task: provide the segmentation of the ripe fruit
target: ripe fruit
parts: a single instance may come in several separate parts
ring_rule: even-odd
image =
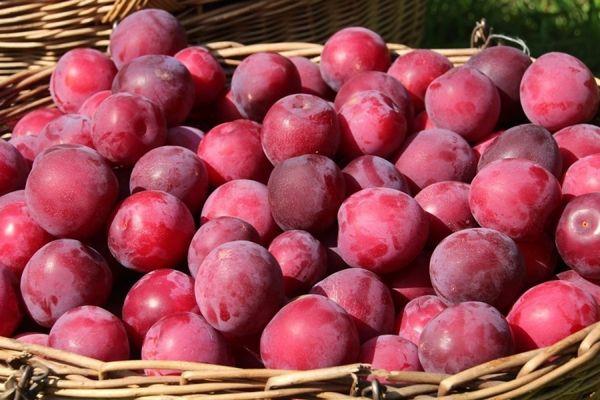
[[[434,51],[423,49],[417,49],[397,58],[387,71],[389,75],[397,79],[406,89],[409,95],[414,111],[417,112],[424,110],[424,100],[426,91],[429,85],[432,81],[452,68],[452,63],[443,55]]]
[[[116,177],[106,162],[96,151],[82,145],[58,145],[48,149],[37,157],[30,174],[25,189],[26,203],[31,216],[44,230],[54,236],[80,239],[90,237],[104,225],[116,201],[118,192],[118,183]]]
[[[271,211],[274,219],[282,230],[300,229],[312,232],[324,231],[334,224],[337,211],[345,196],[345,185],[343,176],[340,170],[332,160],[321,155],[311,154],[290,158],[277,165],[270,176],[268,184],[268,194]]]
[[[186,32],[174,16],[165,11],[157,9],[147,9],[135,12],[123,19],[111,33],[109,51],[117,67],[120,68],[125,64],[134,59],[144,55],[155,54],[173,55],[186,46]]]
[[[213,328],[199,315],[189,312],[181,312],[166,316],[151,326],[144,340],[141,352],[142,360],[173,360],[223,365],[233,365],[233,359],[230,353],[227,343],[221,334]],[[178,375],[181,371],[146,369],[146,375]]]
[[[113,93],[124,92],[144,96],[161,109],[169,126],[174,126],[183,122],[190,112],[194,104],[194,86],[191,74],[183,64],[173,57],[162,55],[146,55],[134,59],[121,67],[112,84]]]
[[[405,267],[387,277],[386,281],[392,292],[397,310],[401,310],[408,302],[418,297],[436,294],[431,283],[429,270],[431,254],[429,251],[423,251],[411,262]]]
[[[100,91],[110,89],[113,79],[117,72],[115,65],[106,55],[97,50],[89,48],[78,48],[69,51],[60,57],[51,76],[49,90],[55,105],[64,113],[76,113],[84,102],[92,95]]]
[[[327,40],[321,54],[321,74],[326,83],[336,91],[349,79],[361,72],[370,71],[386,71],[390,64],[390,56],[384,40],[376,33],[368,29],[360,27],[350,27],[338,31]]]
[[[190,272],[193,277],[196,277],[198,269],[207,255],[214,249],[222,244],[233,241],[242,240],[258,243],[260,240],[259,235],[252,225],[238,218],[223,216],[208,221],[201,226],[195,234],[190,244],[187,261]]]
[[[269,246],[268,250],[276,259],[282,271],[284,283],[284,290],[287,297],[290,298],[300,294],[305,293],[317,282],[324,277],[327,271],[327,257],[326,248],[308,232],[299,230],[290,230],[281,234],[274,239]]]
[[[234,336],[245,336],[260,332],[281,306],[284,300],[284,289],[282,272],[274,257],[265,249],[259,245],[251,242],[241,240],[226,243],[221,245],[210,252],[199,267],[196,277],[195,289],[196,299],[202,314],[209,324],[219,331]]]
[[[591,71],[578,59],[565,53],[551,52],[541,56],[528,68],[523,77],[520,88],[520,95],[523,108],[529,120],[535,124],[543,126],[550,131],[554,132],[571,125],[587,122],[596,114],[600,100],[600,93]]]
[[[58,109],[52,108],[39,108],[25,114],[15,125],[11,133],[12,137],[31,136],[37,136],[41,130],[49,122],[62,114]]]
[[[598,305],[592,296],[569,282],[561,280],[545,282],[530,289],[517,300],[507,316],[507,320],[511,327],[515,340],[517,351],[524,351],[549,346],[599,320],[600,316]]]
[[[560,203],[561,196],[559,184],[554,176],[544,168],[530,161],[522,159],[504,159],[493,162],[480,171],[472,181],[469,202],[476,221],[483,227],[495,229],[515,239],[521,239],[539,236],[544,229],[550,216]]]
[[[431,295],[425,295],[414,299],[407,303],[402,312],[401,317],[401,322],[398,335],[410,341],[416,345],[419,345],[421,333],[428,323],[440,313],[448,307],[439,297]]]
[[[32,219],[25,201],[24,196],[23,198],[6,201],[4,204],[0,204],[0,265],[8,269],[19,279],[25,266],[34,253],[51,240],[52,236],[45,231]]]
[[[562,129],[554,134],[554,138],[559,148],[562,157],[563,165],[563,172],[567,170],[572,164],[581,158],[594,154],[600,153],[600,127],[589,124],[577,124]]]
[[[325,297],[316,295],[304,295],[290,302],[277,313],[265,328],[261,336],[260,345],[260,354],[266,368],[277,369],[304,370],[328,367],[356,362],[359,352],[359,341],[355,326],[346,312],[338,305]]]
[[[277,101],[268,111],[263,121],[262,136],[262,145],[266,155],[274,165],[290,158],[306,154],[318,154],[328,157],[332,157],[336,154],[340,140],[340,132],[336,111],[324,100],[315,96],[306,94],[296,94],[287,96]]]
[[[48,345],[53,348],[70,352],[104,361],[114,361],[125,360],[129,358],[129,345],[126,331],[121,321],[111,313],[99,307],[93,306],[83,306],[72,309],[61,316],[52,327],[49,336]]]
[[[252,121],[240,119],[218,125],[210,130],[200,142],[197,153],[200,158],[205,162],[210,182],[212,186],[216,187],[226,182],[238,179],[249,179],[266,183],[272,167],[263,152],[261,144],[261,125]]]
[[[358,362],[371,364],[372,368],[383,369],[387,371],[423,371],[418,356],[418,349],[416,345],[404,338],[394,335],[383,335],[372,338],[361,345]]]
[[[121,203],[114,214],[108,228],[108,245],[113,256],[124,266],[140,272],[148,272],[163,268],[172,268],[178,265],[184,258],[195,229],[193,217],[184,203],[174,196],[165,192],[152,190],[148,190],[133,194]]]
[[[167,137],[166,144],[172,146],[178,146],[186,148],[196,153],[198,149],[199,145],[205,134],[199,129],[193,127],[185,126],[174,126],[176,127],[169,128],[167,132]]]
[[[23,188],[29,172],[29,168],[27,162],[13,145],[3,140],[0,140],[0,195],[2,195]]]
[[[576,197],[568,203],[561,216],[556,231],[556,246],[563,260],[568,265],[586,279],[600,279],[600,193],[590,193]]]
[[[335,94],[331,88],[326,84],[321,75],[319,65],[304,57],[295,56],[288,59],[296,66],[300,77],[301,85],[301,93],[309,94],[320,97],[326,100],[331,100]]]
[[[410,190],[407,182],[405,178],[396,168],[393,164],[381,157],[369,155],[363,155],[351,161],[342,171],[344,175],[346,186],[346,194],[349,195],[363,189],[375,187],[385,187],[398,190],[410,195]]]
[[[345,262],[354,267],[365,268],[377,273],[385,273],[400,270],[416,257],[423,248],[427,239],[429,227],[427,216],[415,200],[406,194],[393,189],[383,188],[370,188],[361,190],[348,198],[339,209],[338,216],[339,229],[338,234],[338,245],[340,253]]]
[[[132,286],[124,300],[122,312],[122,317],[133,343],[136,347],[140,348],[147,332],[161,318],[182,312],[199,313],[194,294],[194,280],[189,276],[181,272],[170,269],[161,269],[146,274]]]
[[[585,194],[590,193],[600,192],[600,153],[581,158],[570,166],[565,173],[562,185],[562,194],[568,199]]]
[[[426,372],[453,374],[485,362],[512,354],[514,346],[510,328],[503,316],[494,308],[484,303],[470,301],[451,306],[444,310],[425,327],[420,337],[419,350],[419,358],[423,367]]]
[[[107,300],[112,288],[112,275],[104,258],[95,250],[76,240],[68,239],[60,239],[49,243],[44,246],[33,255],[24,269],[20,284],[22,296],[30,316],[40,325],[46,327],[51,327],[62,314],[76,307],[86,305],[103,306]]]
[[[11,336],[17,328],[22,320],[23,314],[20,307],[20,298],[15,278],[8,269],[0,267],[0,336]]]
[[[269,108],[278,100],[288,95],[301,92],[300,76],[294,64],[287,58],[275,53],[255,53],[245,58],[235,70],[231,82],[231,92],[233,100],[245,117],[258,122],[262,121]]]
[[[39,133],[36,151],[39,153],[54,145],[63,144],[80,144],[94,149],[91,133],[91,120],[85,116],[77,114],[64,114],[50,121]]]
[[[364,342],[376,336],[392,332],[394,319],[394,306],[390,291],[374,273],[361,269],[351,268],[334,273],[315,285],[309,293],[322,295],[332,300],[342,307],[350,316],[358,331],[360,341]]]
[[[520,293],[525,272],[522,257],[515,242],[505,235],[495,230],[482,228],[472,228],[453,233],[441,242],[433,251],[430,264],[430,273],[433,286],[438,296],[451,304],[456,304],[469,301],[485,302],[501,310],[507,309]]]
[[[435,79],[428,87],[425,97],[427,113],[436,127],[447,129],[457,133],[469,141],[477,141],[491,133],[497,123],[500,111],[500,99],[497,89],[489,78],[475,69],[466,67],[452,69]]]
[[[206,49],[202,47],[187,47],[173,56],[187,68],[191,75],[195,90],[195,106],[212,104],[225,90],[226,77],[222,68],[214,56]]]
[[[145,190],[157,190],[169,193],[184,202],[191,212],[195,214],[199,211],[208,192],[208,176],[204,162],[193,152],[187,149],[176,146],[164,146],[149,151],[137,161],[131,173],[129,188],[132,194]]]
[[[460,135],[445,129],[434,128],[417,133],[409,137],[400,151],[395,162],[396,167],[410,182],[416,192],[436,182],[447,181],[469,182],[476,173],[476,158],[475,154],[467,142]],[[426,164],[427,168],[422,167]]]
[[[161,109],[145,97],[133,94],[123,93],[118,93],[108,97],[99,106],[92,120],[92,138],[94,146],[101,155],[117,165],[132,166],[148,151],[165,143],[166,139],[166,124]]]

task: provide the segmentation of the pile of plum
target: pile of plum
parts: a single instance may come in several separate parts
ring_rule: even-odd
[[[548,345],[600,320],[600,128],[590,123],[598,112],[599,92],[592,73],[581,61],[565,53],[548,53],[533,61],[519,49],[499,45],[482,51],[456,69],[444,55],[428,50],[415,50],[393,60],[381,37],[366,28],[342,28],[326,42],[318,65],[305,58],[268,53],[249,54],[234,71],[230,84],[218,60],[205,48],[187,45],[185,32],[175,18],[162,10],[143,10],[128,16],[115,28],[110,40],[109,55],[87,48],[71,50],[60,59],[51,77],[50,90],[56,108],[36,109],[17,121],[9,141],[0,141],[0,334],[107,361],[141,357],[145,360],[180,360],[236,366],[304,370],[364,361],[382,369],[454,373],[489,360]],[[149,370],[146,374],[171,374],[175,371]]]

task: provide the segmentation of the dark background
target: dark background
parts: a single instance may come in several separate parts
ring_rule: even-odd
[[[600,78],[600,0],[427,0],[427,16],[421,48],[441,48],[468,47],[470,35],[476,21],[485,16],[489,26],[493,27],[493,32],[521,38],[526,42],[531,51],[531,56],[536,57],[548,51],[562,51],[578,57],[593,71],[596,76]]]

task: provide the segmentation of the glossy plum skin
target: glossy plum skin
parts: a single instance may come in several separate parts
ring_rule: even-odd
[[[240,119],[218,125],[209,131],[200,143],[197,154],[206,163],[210,184],[216,187],[226,182],[237,179],[248,179],[266,183],[272,167],[264,153],[261,144],[261,125],[252,121]]]
[[[173,55],[185,47],[187,43],[185,31],[176,18],[168,12],[157,9],[148,9],[135,12],[123,19],[111,33],[109,48],[112,58],[119,69],[125,64],[134,59],[144,55],[156,54]]]
[[[556,277],[560,280],[564,280],[569,282],[592,296],[599,305],[600,303],[600,282],[588,280],[584,278],[576,272],[572,270],[568,270],[557,274]]]
[[[268,186],[268,196],[272,214],[274,219],[283,230],[299,229],[311,232],[324,231],[334,223],[337,211],[345,196],[345,183],[341,171],[333,161],[325,156],[310,154],[287,159],[276,166],[269,179]]]
[[[312,286],[325,276],[327,269],[327,254],[325,246],[316,239],[308,232],[299,230],[291,230],[278,235],[270,244],[268,250],[276,259],[282,271],[284,282],[284,287],[285,293],[288,298],[292,298],[300,294],[306,293]]]
[[[429,219],[430,226],[429,243],[436,244],[452,233],[465,229],[477,227],[478,225],[471,212],[469,205],[469,197],[470,187],[467,183],[452,181],[441,181],[428,186],[419,192],[414,198],[426,213]]]
[[[559,148],[562,157],[563,165],[563,173],[575,162],[581,158],[594,154],[600,153],[600,127],[589,124],[577,124],[562,129],[554,134],[554,138]]]
[[[77,113],[86,117],[92,119],[95,112],[102,102],[112,94],[112,90],[106,89],[108,90],[103,90],[95,93],[86,99],[82,104],[77,112]]]
[[[106,302],[111,291],[112,285],[112,275],[107,263],[101,255],[93,249],[76,240],[68,239],[60,239],[48,243],[35,253],[27,264],[23,272],[20,285],[24,302],[30,315],[37,324],[46,327],[51,327],[61,315],[74,308],[85,305],[101,306]]]
[[[554,242],[550,236],[545,233],[540,236],[531,240],[527,240],[515,241],[523,258],[526,273],[525,282],[525,287],[531,287],[537,284],[551,279],[558,262],[558,256]]]
[[[549,346],[599,320],[600,316],[598,305],[592,296],[568,281],[560,280],[544,282],[530,289],[517,300],[507,316],[507,320],[511,327],[518,352]]]
[[[544,168],[530,161],[522,159],[504,159],[493,162],[480,171],[472,181],[469,202],[476,221],[483,227],[495,229],[515,239],[521,239],[538,236],[544,229],[549,217],[559,205],[561,200],[561,194],[560,187],[555,177]]]
[[[278,100],[290,94],[301,93],[301,80],[297,69],[289,59],[278,54],[261,52],[247,56],[234,71],[231,82],[231,88],[232,98],[245,116],[252,120],[260,122],[264,117],[271,106]]]
[[[580,60],[568,54],[556,52],[541,55],[526,71],[521,82],[520,95],[523,109],[529,120],[535,124],[540,125],[553,132],[568,126],[589,121],[597,112],[600,99],[600,94],[592,73]]]
[[[337,92],[344,83],[357,74],[367,71],[386,71],[390,65],[390,56],[384,40],[376,33],[368,29],[360,27],[349,27],[338,31],[328,39],[322,51],[320,69],[321,67],[321,75],[327,84]]]
[[[72,309],[61,316],[53,326],[49,335],[49,347],[70,352],[104,361],[112,361],[127,360],[129,356],[129,344],[126,331],[122,321],[109,312],[99,307],[93,306],[83,306]]]
[[[4,204],[0,204],[0,265],[8,269],[19,279],[25,266],[34,253],[47,243],[52,240],[52,236],[42,229],[32,218],[24,199],[10,201]]]
[[[182,63],[187,68],[191,75],[195,90],[195,105],[207,105],[212,103],[224,92],[226,83],[226,77],[222,67],[210,51],[202,47],[188,47],[178,52],[174,57]]]
[[[184,362],[194,362],[221,365],[233,365],[233,360],[226,341],[221,334],[212,327],[199,315],[187,311],[166,316],[153,324],[145,338],[142,348],[142,360],[176,360]],[[180,371],[147,369],[146,375],[179,375]]]
[[[558,251],[565,263],[585,278],[593,280],[600,279],[600,193],[590,193],[576,197],[568,203],[561,216],[557,226],[555,240]]]
[[[355,268],[351,268],[334,273],[318,283],[312,288],[310,293],[324,296],[334,301],[346,311],[356,326],[361,343],[366,341],[376,336],[392,332],[394,321],[394,304],[390,291],[380,279],[371,271]]]
[[[166,144],[172,146],[178,146],[186,148],[196,153],[198,149],[200,143],[205,135],[200,129],[188,126],[176,126],[168,129],[167,134]]]
[[[430,83],[453,67],[452,63],[443,55],[434,51],[423,49],[417,49],[397,58],[387,71],[389,75],[397,79],[404,87],[409,95],[414,111],[417,112],[424,110],[424,100],[426,91]]]
[[[297,94],[287,96],[277,101],[268,111],[263,121],[261,136],[262,145],[268,159],[275,165],[287,159],[306,154],[318,154],[332,158],[336,154],[340,140],[340,132],[338,120],[335,110],[328,102],[318,97],[307,94]]]
[[[277,313],[263,331],[260,342],[260,354],[266,368],[304,370],[329,367],[351,363],[356,361],[359,353],[359,341],[356,329],[351,319],[345,311],[333,301],[319,295],[304,295],[290,302]]]
[[[386,158],[400,148],[408,131],[408,122],[407,111],[396,104],[387,96],[374,90],[369,90],[356,93],[345,102],[338,112],[341,134],[340,154],[344,159],[350,160],[365,154],[375,155]]]
[[[37,152],[39,153],[54,145],[63,144],[77,144],[86,146],[93,149],[94,147],[91,134],[91,120],[87,117],[77,114],[64,114],[50,121],[40,132],[38,136]]]
[[[394,189],[410,194],[410,189],[406,180],[393,164],[381,157],[369,155],[363,155],[351,161],[342,171],[344,175],[346,186],[346,194],[349,195],[363,189],[375,187],[384,187]]]
[[[600,153],[599,153],[581,158],[570,166],[565,173],[562,184],[562,193],[567,199],[589,193],[600,192]]]
[[[414,188],[416,192],[434,183],[444,181],[454,181],[467,182],[472,179],[476,171],[476,155],[467,142],[460,135],[445,129],[434,128],[417,133],[408,138],[397,156],[395,163],[396,168],[406,177]],[[422,167],[426,164],[427,168]]]
[[[413,115],[413,111],[408,92],[397,79],[383,72],[377,71],[362,72],[354,76],[346,82],[345,82],[336,95],[334,104],[337,111],[341,109],[348,100],[358,92],[373,90],[378,92],[388,97],[401,109],[405,112],[408,120],[412,119]]]
[[[525,124],[516,126],[506,130],[495,139],[483,153],[479,159],[478,170],[482,169],[487,165],[494,161],[501,159],[514,158],[519,158],[531,161],[543,167],[557,177],[560,177],[562,172],[562,161],[560,152],[558,146],[551,133],[541,126],[530,124]]]
[[[220,245],[208,254],[198,269],[195,286],[196,299],[202,314],[210,325],[222,332],[234,336],[245,336],[260,332],[282,305],[284,301],[284,288],[282,272],[276,260],[266,249],[255,243],[247,241],[234,241]]]
[[[514,346],[510,328],[503,316],[494,308],[484,303],[478,302],[467,302],[446,308],[425,327],[420,337],[419,352],[419,358],[423,367],[426,372],[453,374],[491,360],[512,354]],[[472,338],[477,338],[476,342]]]
[[[430,263],[430,273],[432,283],[437,295],[445,301],[452,304],[468,301],[478,301],[487,303],[501,310],[507,309],[521,292],[525,271],[523,259],[515,242],[507,236],[491,229],[481,228],[472,228],[453,233],[441,242],[433,251]]]
[[[146,55],[135,59],[122,67],[116,75],[112,85],[113,93],[125,92],[144,96],[156,104],[162,111],[169,126],[174,126],[183,122],[190,112],[194,104],[194,86],[191,74],[183,64],[173,57],[162,55]]]
[[[37,136],[41,130],[47,123],[63,114],[58,109],[52,108],[40,108],[29,112],[22,117],[16,124],[11,133],[12,137],[29,136]]]
[[[393,189],[383,188],[371,188],[361,190],[348,198],[339,209],[338,216],[339,229],[338,234],[338,246],[342,257],[350,266],[367,269],[377,273],[385,273],[400,270],[416,257],[423,248],[428,237],[429,227],[427,216],[415,200],[406,194]]]
[[[0,140],[0,196],[13,191],[21,189],[24,187],[29,172],[29,168],[27,162],[15,147],[11,144],[4,140]]]
[[[423,371],[418,356],[418,349],[416,345],[408,340],[399,336],[393,335],[382,335],[373,338],[362,344],[358,359],[359,363],[366,363],[377,369],[383,369],[387,371]]]
[[[158,190],[166,192],[182,200],[193,214],[197,213],[200,209],[207,194],[208,188],[208,174],[204,163],[193,151],[176,146],[163,146],[150,151],[140,158],[133,168],[130,179],[130,192],[134,193],[144,190]]]
[[[407,303],[416,298],[423,296],[435,294],[431,281],[429,271],[429,267],[431,255],[430,251],[422,251],[415,259],[402,269],[386,277],[386,282],[391,290],[397,310],[401,310]]]
[[[81,145],[60,145],[53,147],[38,155],[28,179],[25,189],[26,202],[30,215],[42,228],[53,236],[74,238],[78,239],[92,236],[104,225],[118,196],[118,185],[117,178],[103,158],[93,150]]]
[[[15,340],[16,339],[23,343],[33,344],[38,345],[44,346],[48,346],[49,336],[48,334],[40,333],[32,333],[26,332],[15,336]]]
[[[268,197],[268,188],[264,184],[250,180],[241,179],[231,181],[219,187],[210,194],[205,203],[201,213],[201,223],[220,217],[236,217],[252,225],[259,234],[261,243],[266,244],[270,243],[271,239],[277,235],[278,229],[276,224],[271,214]]]
[[[497,89],[489,78],[477,70],[469,67],[463,67],[452,69],[437,78],[429,85],[425,97],[426,111],[436,127],[447,129],[459,134],[469,141],[477,141],[491,133],[497,123],[500,111],[500,99]]]
[[[321,75],[320,66],[304,57],[297,56],[288,58],[296,67],[300,77],[301,85],[301,93],[310,94],[321,98],[327,100],[333,99],[335,94],[331,88],[326,84]]]
[[[194,289],[194,280],[189,276],[181,272],[170,269],[162,269],[153,271],[145,275],[131,287],[123,303],[122,316],[133,344],[140,348],[146,334],[152,325],[164,317],[181,312],[190,312],[200,314],[195,300]]]
[[[532,62],[529,56],[522,51],[516,48],[508,46],[493,46],[485,49],[472,56],[468,61],[466,65],[476,69],[487,76],[493,83],[496,87],[500,96],[501,104],[500,120],[506,122],[512,121],[520,117],[523,113],[520,102],[520,87],[521,81],[525,72]]]
[[[148,151],[165,143],[166,139],[166,126],[165,119],[159,107],[146,98],[142,96],[125,93],[118,93],[110,96],[101,103],[92,120],[92,138],[94,146],[101,155],[113,163],[126,166],[131,166]]]
[[[439,297],[432,295],[425,295],[414,299],[407,303],[402,312],[400,326],[398,335],[408,340],[418,346],[420,341],[420,335],[427,324],[440,313],[448,307]]]
[[[149,272],[157,269],[174,267],[184,259],[195,229],[194,221],[190,212],[183,202],[173,195],[160,191],[148,190],[133,194],[122,202],[114,213],[108,229],[108,245],[113,256],[125,267],[142,272]]]
[[[49,90],[55,105],[64,113],[76,113],[87,98],[100,91],[109,89],[116,74],[117,70],[112,60],[100,51],[89,48],[78,48],[69,51],[60,57],[51,76]]]
[[[189,269],[192,276],[196,277],[198,269],[205,258],[211,251],[222,244],[233,241],[242,240],[259,243],[260,239],[258,233],[252,225],[238,218],[225,216],[209,220],[200,227],[193,237],[189,247],[187,260]]]
[[[20,306],[20,298],[15,277],[9,270],[0,267],[0,336],[10,337],[15,331],[20,324],[23,317],[23,313]]]

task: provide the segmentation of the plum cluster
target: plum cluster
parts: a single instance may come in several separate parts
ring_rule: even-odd
[[[111,37],[108,55],[92,49],[71,50],[59,60],[49,85],[55,108],[33,110],[16,123],[9,141],[0,140],[0,334],[108,361],[138,356],[146,360],[174,360],[301,371],[362,361],[379,368],[452,374],[496,358],[549,345],[600,320],[600,128],[590,123],[598,111],[600,94],[588,68],[570,54],[548,53],[533,61],[518,49],[502,46],[485,49],[458,68],[434,50],[415,50],[393,60],[381,36],[360,26],[340,30],[325,43],[319,65],[306,58],[269,53],[250,54],[236,67],[230,82],[216,57],[206,48],[189,45],[180,23],[167,12],[150,9],[136,12],[119,23]],[[147,375],[170,375],[177,371],[151,369]]]

